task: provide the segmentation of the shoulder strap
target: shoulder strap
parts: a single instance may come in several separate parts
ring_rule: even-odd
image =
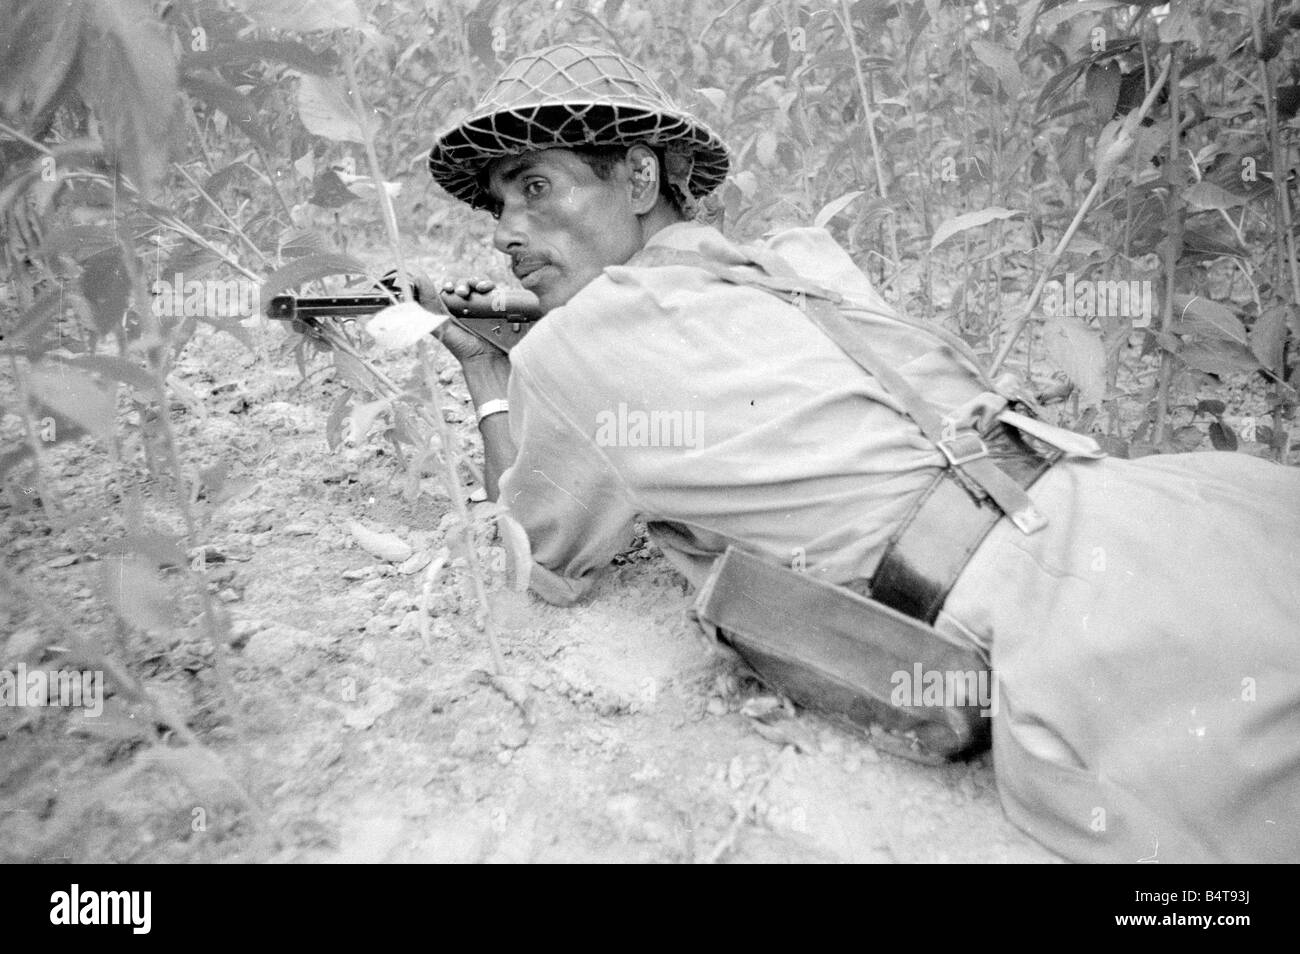
[[[683,265],[700,268],[729,283],[758,288],[795,305],[852,360],[874,377],[944,456],[954,475],[974,494],[991,499],[1023,533],[1030,534],[1046,525],[1046,519],[1033,505],[1024,489],[994,463],[982,438],[974,429],[957,427],[954,422],[944,420],[935,408],[869,346],[861,326],[855,323],[838,307],[844,301],[841,295],[798,277],[787,261],[768,251],[747,247],[742,250],[764,274],[710,260],[695,252],[652,246],[637,254],[629,264],[642,266]]]

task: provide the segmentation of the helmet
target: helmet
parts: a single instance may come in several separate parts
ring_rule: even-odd
[[[432,177],[452,195],[479,209],[493,205],[480,174],[491,160],[534,150],[647,143],[665,150],[666,177],[689,213],[695,202],[722,184],[730,164],[729,151],[716,132],[675,105],[643,69],[617,54],[589,47],[561,44],[521,56],[507,67],[469,117],[438,136],[428,157]]]

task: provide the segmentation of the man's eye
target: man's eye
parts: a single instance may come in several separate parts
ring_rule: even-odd
[[[525,182],[523,186],[523,191],[526,196],[530,198],[537,198],[544,194],[546,190],[546,184],[545,180],[536,179]]]

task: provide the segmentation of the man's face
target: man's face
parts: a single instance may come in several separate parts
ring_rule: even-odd
[[[643,240],[637,217],[632,208],[630,183],[626,164],[620,163],[609,180],[602,180],[586,162],[567,149],[549,149],[497,160],[489,169],[489,188],[501,211],[493,240],[498,249],[511,256],[513,272],[523,285],[537,295],[544,313],[563,304],[608,266],[623,264],[641,248]]]

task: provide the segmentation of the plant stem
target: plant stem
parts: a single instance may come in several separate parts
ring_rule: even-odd
[[[1159,329],[1162,336],[1167,334],[1172,323],[1173,303],[1177,285],[1176,280],[1177,264],[1183,243],[1185,210],[1182,195],[1182,179],[1179,161],[1179,145],[1181,134],[1179,103],[1179,86],[1183,53],[1183,43],[1175,43],[1170,54],[1169,82],[1170,88],[1170,125],[1167,180],[1169,192],[1166,220],[1167,226],[1164,249],[1165,291]],[[1174,356],[1162,346],[1157,390],[1153,441],[1158,447],[1167,437],[1169,391],[1173,376]]]
[[[174,168],[194,187],[199,194],[227,223],[251,250],[257,256],[270,267],[274,266],[267,255],[258,248],[239,225],[185,169],[178,163],[173,163]]]
[[[40,496],[41,505],[52,527],[56,524],[57,515],[63,508],[60,500],[47,479],[47,468],[42,444],[37,432],[36,423],[31,410],[31,396],[26,384],[26,379],[20,370],[14,351],[9,351],[9,358],[18,394],[19,413],[22,418],[27,441],[32,452],[37,491]]]
[[[1009,356],[1018,338],[1030,321],[1052,271],[1064,253],[1087,213],[1103,190],[1114,170],[1119,165],[1117,161],[1107,169],[1100,171],[1092,187],[1077,211],[1071,223],[1044,265],[1037,282],[1023,313],[1013,326],[989,370],[990,376],[995,375]],[[1167,61],[1160,75],[1150,89],[1136,115],[1130,113],[1125,122],[1132,120],[1132,128],[1136,128],[1150,111],[1170,71],[1170,61]]]
[[[1277,79],[1272,60],[1260,60],[1260,67],[1273,173],[1275,234],[1279,236],[1276,243],[1276,269],[1273,298],[1285,300],[1284,289],[1289,278],[1290,290],[1289,299],[1293,307],[1300,305],[1300,266],[1298,262],[1286,170],[1287,166],[1276,102]],[[1275,379],[1271,387],[1273,411],[1273,449],[1279,462],[1286,463],[1289,456],[1290,434],[1285,412],[1282,385]],[[1262,44],[1262,29],[1260,17],[1255,17],[1255,31],[1257,50]],[[1289,269],[1283,269],[1283,258],[1289,265]],[[1285,368],[1270,369],[1285,374]]]
[[[841,0],[840,5],[841,23],[849,44],[873,160],[878,194],[882,200],[888,200],[888,192],[880,154],[880,149],[874,125],[875,114],[872,108],[872,100],[861,64],[861,57],[852,24],[850,7],[847,0]],[[890,214],[888,234],[893,267],[897,270],[902,266],[898,250],[894,217]]]
[[[418,346],[419,359],[430,393],[431,413],[421,416],[432,422],[441,442],[441,458],[447,490],[460,525],[467,567],[480,610],[479,623],[487,638],[494,676],[505,675],[505,665],[486,593],[483,571],[477,553],[464,487],[461,481],[458,466],[461,457],[456,436],[442,412],[441,390],[426,341],[421,341]],[[386,190],[370,126],[365,121],[366,109],[357,80],[352,51],[344,52],[343,63],[357,117],[362,127],[367,158],[378,201],[396,260],[399,285],[406,301],[414,300],[396,216],[391,197]]]

